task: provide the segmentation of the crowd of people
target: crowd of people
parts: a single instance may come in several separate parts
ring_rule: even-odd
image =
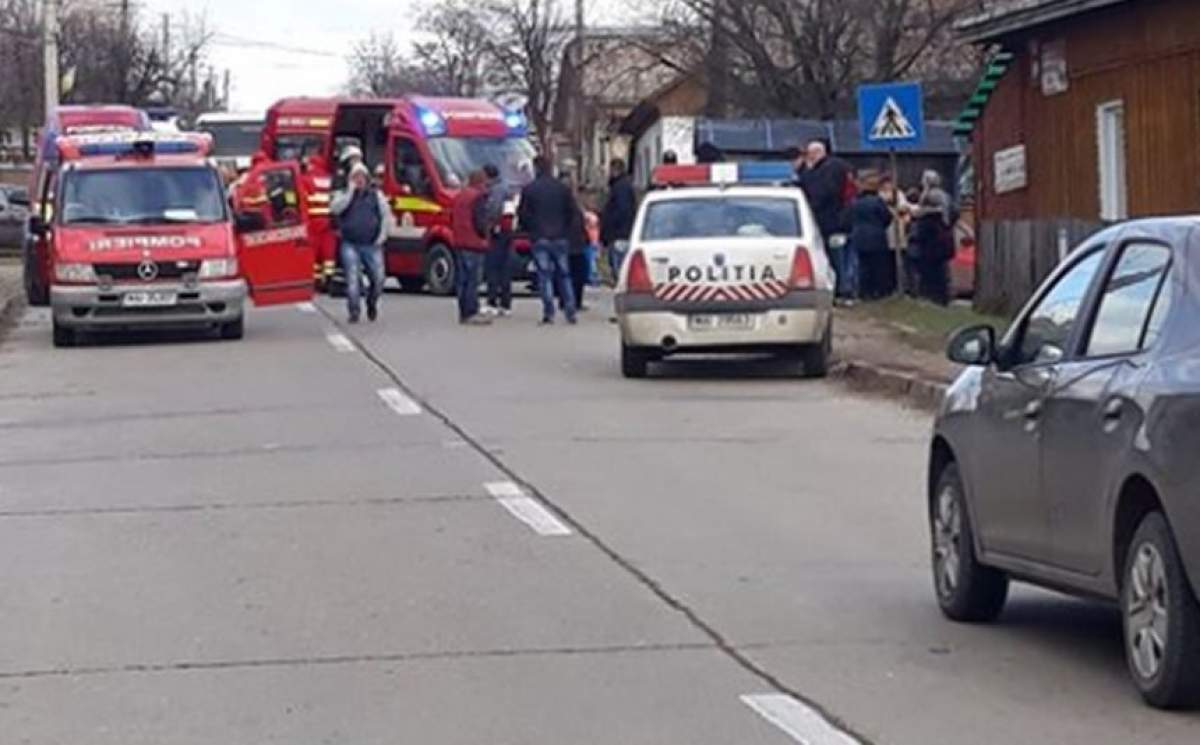
[[[624,162],[612,161],[606,198],[600,215],[583,208],[573,189],[555,174],[552,164],[543,156],[534,160],[534,179],[522,189],[515,223],[506,217],[504,207],[510,192],[497,167],[491,164],[472,174],[451,205],[458,319],[463,325],[488,325],[512,311],[513,233],[518,229],[528,236],[541,306],[541,325],[552,325],[560,310],[568,324],[576,324],[588,286],[597,283],[597,259],[605,254],[612,278],[618,275],[637,212],[637,195]],[[948,263],[954,256],[953,205],[936,171],[925,171],[920,186],[904,192],[889,175],[875,170],[854,171],[847,162],[831,154],[825,142],[813,141],[795,155],[795,186],[804,191],[838,277],[837,297],[844,304],[887,297],[900,289],[938,304],[949,303]],[[365,297],[367,319],[375,321],[384,278],[382,247],[395,221],[388,204],[359,154],[340,164],[348,171],[347,188],[335,196],[330,208],[338,223],[341,265],[345,268],[349,319],[356,324],[363,304],[362,275],[365,270],[369,284]],[[721,160],[720,153],[711,148],[696,153],[702,162]],[[479,285],[486,282],[486,304],[480,302]],[[674,153],[667,153],[663,163],[675,163]]]
[[[824,142],[813,141],[795,159],[796,183],[805,193],[838,275],[837,297],[845,303],[882,298],[902,288],[913,295],[944,305],[950,301],[948,265],[954,254],[954,218],[951,199],[942,186],[941,175],[930,169],[923,174],[920,186],[905,193],[888,175],[872,169],[855,173],[848,163],[830,154]]]

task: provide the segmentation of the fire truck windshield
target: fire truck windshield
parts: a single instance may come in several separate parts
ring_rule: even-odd
[[[105,224],[144,224],[216,222],[226,219],[226,209],[219,177],[214,169],[203,167],[173,167],[100,170],[66,171],[60,192],[60,220],[63,225]]]
[[[494,164],[500,171],[502,179],[514,189],[519,189],[533,180],[533,160],[535,153],[532,146],[527,140],[518,138],[460,138],[444,137],[429,139],[429,145],[443,181],[448,187],[457,187],[467,182],[471,173],[479,170],[488,164]]]

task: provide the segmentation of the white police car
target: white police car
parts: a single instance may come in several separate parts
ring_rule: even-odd
[[[658,189],[649,194],[641,206],[617,286],[615,302],[620,327],[622,371],[626,377],[644,377],[649,362],[680,354],[741,353],[769,353],[796,359],[810,378],[826,375],[831,351],[833,298],[836,279],[813,215],[800,189],[785,185],[793,176],[788,163],[749,163],[659,167],[653,176]]]

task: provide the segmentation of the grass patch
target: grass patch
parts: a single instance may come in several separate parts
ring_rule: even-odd
[[[883,323],[906,339],[915,346],[937,352],[942,351],[950,334],[963,327],[988,323],[1001,332],[1007,325],[1007,319],[978,313],[964,305],[941,306],[907,297],[895,296],[880,301],[861,304],[854,309],[855,313]]]

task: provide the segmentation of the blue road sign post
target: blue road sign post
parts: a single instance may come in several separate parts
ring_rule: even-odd
[[[920,83],[899,82],[859,86],[857,93],[861,139],[862,146],[867,149],[888,150],[901,150],[923,146],[925,138],[922,89]]]

